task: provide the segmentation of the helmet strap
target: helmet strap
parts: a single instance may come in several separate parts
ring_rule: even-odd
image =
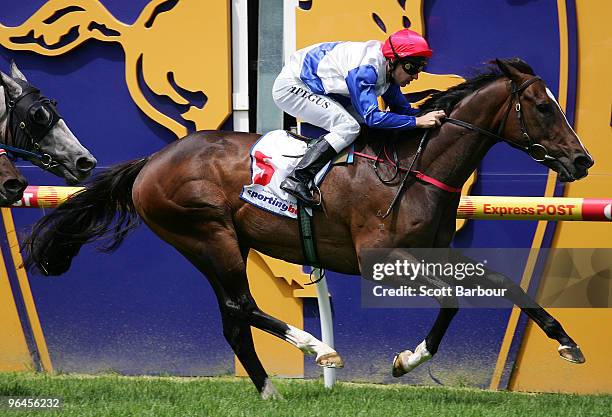
[[[392,40],[392,36],[394,35],[390,35],[389,38],[389,43],[392,51],[397,61],[400,61],[401,59],[401,58],[396,51],[393,45]]]

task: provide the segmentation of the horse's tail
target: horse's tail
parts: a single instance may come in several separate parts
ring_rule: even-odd
[[[132,188],[137,176],[149,159],[145,158],[116,165],[96,176],[84,188],[54,210],[42,218],[34,225],[31,233],[24,241],[25,267],[30,268],[35,265],[44,275],[60,275],[68,270],[73,259],[85,243],[96,240],[104,240],[100,249],[107,252],[115,250],[122,242],[126,235],[141,222],[132,200]]]

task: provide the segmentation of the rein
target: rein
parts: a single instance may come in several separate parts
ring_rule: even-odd
[[[542,145],[535,142],[528,132],[522,112],[522,108],[520,98],[522,92],[532,84],[538,81],[542,81],[541,77],[535,76],[518,86],[511,80],[511,97],[503,119],[497,133],[493,133],[467,122],[449,117],[445,117],[443,121],[471,130],[491,138],[499,142],[503,141],[507,143],[511,146],[523,151],[537,162],[554,161],[558,159],[551,156],[546,148]],[[508,140],[501,135],[503,132],[514,102],[516,103],[514,108],[518,118],[522,135],[528,142],[528,146],[523,146]]]
[[[516,148],[525,152],[537,162],[556,161],[555,157],[550,156],[546,147],[534,141],[529,134],[524,120],[520,98],[522,92],[533,83],[543,80],[539,76],[535,76],[517,86],[511,79],[510,99],[503,119],[496,134],[465,121],[448,117],[441,120],[473,131],[493,139],[498,142],[503,141]],[[373,156],[359,152],[354,152],[354,155],[375,161],[373,165],[374,171],[383,184],[388,185],[397,177],[400,171],[407,172],[394,198],[385,214],[378,213],[379,217],[386,218],[390,213],[402,192],[408,177],[412,176],[422,181],[430,184],[444,191],[451,193],[461,193],[461,188],[453,187],[412,168],[422,152],[427,142],[428,130],[426,130],[422,138],[416,153],[409,167],[405,168],[400,166],[399,160],[395,148],[393,154],[393,160],[388,155],[386,145],[383,145],[377,156]],[[512,108],[513,102],[517,102],[514,107],[519,121],[522,135],[528,142],[527,146],[512,142],[501,136]],[[379,161],[394,167],[396,171],[390,179],[383,179],[378,172],[378,165]],[[386,158],[380,158],[383,153]]]
[[[409,174],[422,181],[431,184],[444,191],[452,193],[460,193],[463,188],[453,187],[425,174],[418,170],[408,170],[408,168],[400,166],[390,159],[378,157],[360,152],[354,151],[354,155],[362,158],[384,163],[393,167],[398,171],[405,172],[409,172]],[[388,184],[398,175],[395,173],[393,179],[389,180],[381,180],[383,183]]]

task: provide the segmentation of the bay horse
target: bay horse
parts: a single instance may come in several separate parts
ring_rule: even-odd
[[[243,186],[251,182],[250,147],[260,138],[258,134],[216,131],[194,132],[148,157],[116,165],[94,178],[86,188],[37,222],[24,244],[27,267],[35,266],[46,275],[58,275],[67,271],[82,245],[95,239],[107,238],[106,251],[117,248],[130,230],[142,220],[161,238],[176,249],[208,279],[218,299],[225,337],[263,398],[278,396],[255,352],[251,331],[252,326],[285,340],[308,354],[315,354],[317,365],[341,368],[343,363],[337,352],[314,337],[261,311],[250,293],[246,270],[246,260],[250,249],[296,264],[305,263],[296,221],[274,215],[249,204],[238,198]],[[490,73],[483,74],[430,98],[421,108],[422,112],[442,109],[455,123],[446,123],[430,132],[430,140],[418,162],[418,169],[448,187],[460,188],[494,143],[502,139],[558,173],[561,181],[573,181],[586,176],[594,162],[570,126],[550,90],[525,61],[499,59]],[[410,181],[390,217],[379,217],[394,196],[398,184],[383,187],[366,159],[357,159],[353,165],[331,170],[321,187],[325,210],[314,215],[314,225],[321,264],[324,268],[341,273],[355,275],[360,273],[360,251],[369,248],[448,248],[455,233],[455,221],[460,195],[419,180]],[[394,359],[394,376],[402,375],[437,352],[441,340],[458,308],[440,298],[441,309],[429,334],[414,352],[404,351]],[[539,306],[521,308],[547,335],[560,343],[559,352],[563,358],[575,362],[585,361],[580,349],[554,318]],[[396,133],[387,131],[363,131],[356,147],[363,152],[374,154]],[[409,161],[417,149],[417,132],[401,132],[402,138],[395,143],[399,161]],[[510,289],[506,297],[519,306],[533,305],[523,290],[509,279],[495,275],[491,281]]]

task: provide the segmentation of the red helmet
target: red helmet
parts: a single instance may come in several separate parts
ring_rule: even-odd
[[[392,60],[401,60],[407,57],[424,57],[428,58],[432,56],[432,52],[426,40],[418,33],[409,29],[403,29],[396,32],[389,37],[382,46],[382,52],[385,57]]]

